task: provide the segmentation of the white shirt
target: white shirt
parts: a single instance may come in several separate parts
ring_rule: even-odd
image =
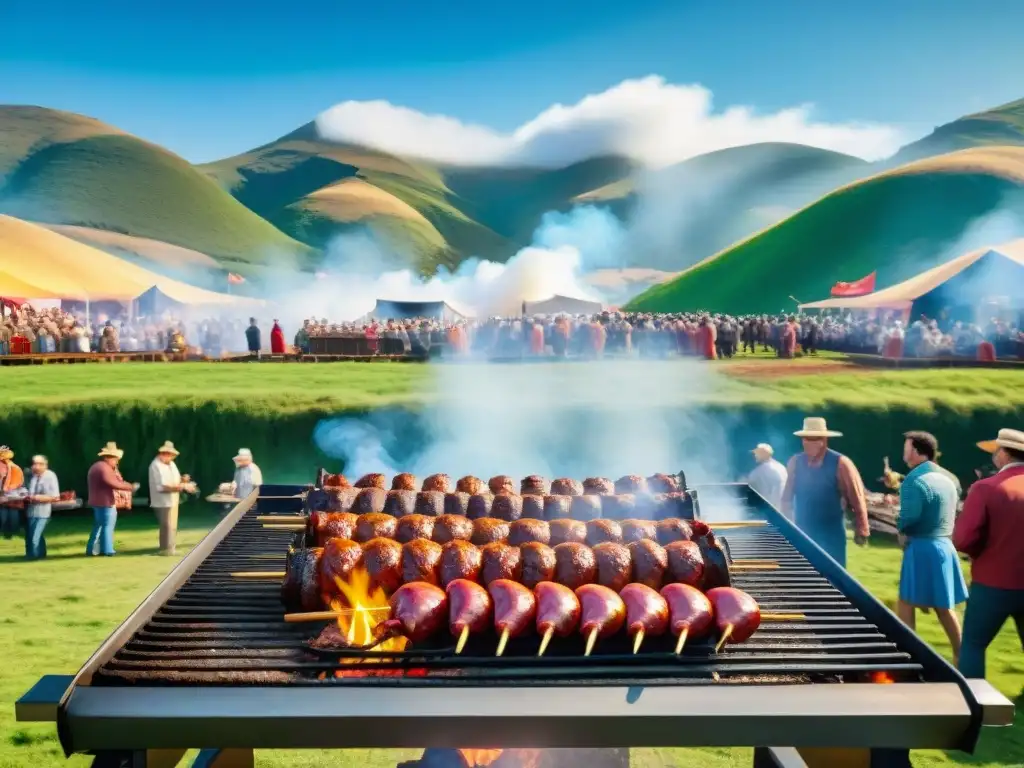
[[[788,473],[785,465],[772,458],[767,461],[761,463],[749,474],[748,481],[751,488],[757,492],[776,508],[781,508],[781,498],[788,479]]]
[[[181,477],[178,469],[173,461],[166,464],[156,457],[150,465],[149,471],[150,507],[155,508],[170,508],[179,502],[179,492],[165,492],[160,489],[165,486],[169,487],[180,485]]]
[[[247,466],[236,467],[234,475],[235,495],[236,498],[243,499],[249,495],[254,489],[260,487],[263,482],[261,470],[255,463],[251,463]]]

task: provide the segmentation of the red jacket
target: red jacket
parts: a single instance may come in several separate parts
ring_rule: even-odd
[[[133,485],[123,480],[119,471],[102,459],[92,465],[88,473],[88,487],[89,491],[88,506],[95,508],[115,507],[114,490],[133,490]]]
[[[969,490],[963,509],[954,526],[953,541],[957,549],[973,559],[972,580],[986,586],[1007,589],[1024,590],[1024,465],[1007,468],[991,477],[976,481]]]

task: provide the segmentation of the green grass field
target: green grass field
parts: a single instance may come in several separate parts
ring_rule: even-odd
[[[32,564],[22,561],[23,541],[0,541],[0,656],[4,661],[0,684],[0,768],[65,765],[52,725],[14,723],[13,703],[45,673],[73,674],[106,637],[169,571],[177,560],[156,556],[157,532],[147,510],[123,517],[117,528],[115,558],[86,559],[82,553],[90,522],[84,518],[58,519],[48,528],[49,560]],[[914,754],[914,766],[925,768],[963,764],[992,767],[1024,765],[1024,714],[1019,711],[1013,728],[984,730],[976,756],[929,751]],[[320,768],[384,768],[419,754],[415,751],[360,750],[348,752],[260,752],[256,763],[263,768]],[[741,749],[676,750],[672,749],[637,749],[631,763],[640,768],[749,768],[750,750]],[[896,597],[900,553],[892,546],[877,542],[865,550],[851,548],[851,571],[875,594],[891,605]],[[1001,691],[1024,706],[1024,659],[1014,633],[1006,627],[988,653],[989,680]],[[204,508],[183,508],[179,550],[184,554],[217,519]],[[934,616],[919,617],[919,633],[948,657],[948,647]],[[88,759],[78,756],[70,764],[85,767]]]

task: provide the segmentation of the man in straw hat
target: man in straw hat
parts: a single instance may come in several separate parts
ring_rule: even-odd
[[[781,505],[782,495],[788,480],[787,468],[774,458],[773,448],[769,444],[761,443],[756,446],[752,452],[758,466],[748,475],[748,485],[778,509]]]
[[[255,464],[251,450],[247,448],[241,448],[233,460],[236,467],[232,484],[233,496],[244,500],[253,490],[258,490],[263,481],[260,468]]]
[[[963,509],[954,526],[953,541],[956,549],[972,557],[972,579],[964,621],[959,670],[967,678],[985,678],[985,652],[1008,617],[1013,617],[1024,648],[1024,430],[1000,429],[996,439],[978,443],[978,447],[992,455],[992,461],[998,470],[995,475],[975,482],[968,492]]]
[[[148,471],[150,506],[156,515],[159,525],[159,550],[161,555],[174,556],[180,495],[182,491],[189,493],[194,491],[194,484],[182,477],[174,461],[179,454],[171,441],[165,441],[157,450],[157,455],[151,463]]]
[[[791,515],[798,526],[836,561],[845,568],[846,564],[846,533],[844,503],[853,514],[856,544],[865,545],[870,534],[867,512],[866,496],[860,473],[849,458],[829,448],[827,443],[830,438],[841,437],[842,433],[829,430],[825,419],[818,417],[804,418],[803,428],[793,434],[802,440],[803,452],[791,458],[787,466],[788,478],[782,500],[782,512]]]
[[[18,528],[22,503],[15,492],[24,487],[24,473],[13,461],[14,453],[7,445],[0,445],[0,533],[7,539],[12,539]]]
[[[108,442],[98,453],[99,460],[94,463],[88,473],[87,482],[89,491],[88,504],[94,511],[94,522],[86,548],[86,556],[93,556],[99,554],[106,556],[114,556],[113,537],[117,519],[117,513],[114,490],[135,491],[139,488],[139,484],[125,482],[117,468],[124,453],[114,442]]]

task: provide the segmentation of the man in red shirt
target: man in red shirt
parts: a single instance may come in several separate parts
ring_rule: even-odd
[[[972,558],[972,581],[963,627],[963,641],[959,662],[960,673],[969,678],[985,678],[985,652],[1009,616],[1013,618],[1024,649],[1024,431],[1000,429],[997,439],[978,443],[979,448],[993,454],[993,463],[998,470],[995,475],[978,481],[970,488],[961,514],[954,525],[953,542],[957,549]]]

